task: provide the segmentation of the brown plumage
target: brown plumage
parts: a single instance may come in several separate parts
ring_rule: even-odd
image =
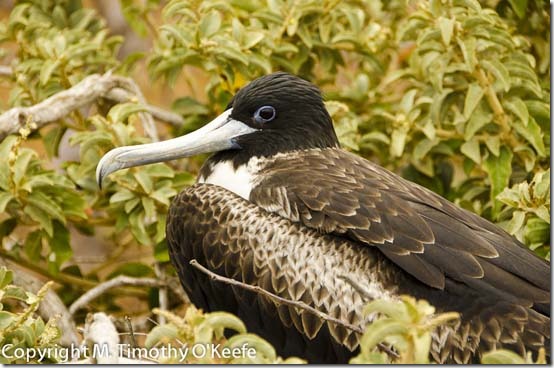
[[[358,348],[358,334],[248,291],[216,283],[188,264],[191,259],[196,259],[215,273],[261,287],[282,297],[302,301],[343,321],[362,327],[371,322],[361,318],[362,307],[367,301],[341,275],[356,280],[375,298],[396,298],[403,293],[427,300],[441,312],[456,311],[462,315],[458,325],[440,328],[433,337],[431,356],[435,362],[459,363],[478,362],[483,352],[502,347],[511,349],[520,354],[537,351],[544,345],[550,355],[550,266],[494,224],[454,205],[443,198],[364,159],[340,149],[332,122],[317,88],[304,80],[284,73],[275,73],[255,80],[239,91],[222,114],[200,130],[165,142],[114,149],[102,158],[97,170],[98,180],[118,169],[208,152],[218,152],[207,160],[199,175],[199,183],[186,189],[173,201],[168,218],[167,235],[171,258],[193,303],[207,310],[228,310],[242,318],[250,330],[269,340],[283,356],[296,355],[314,362],[346,362]]]
[[[269,340],[280,354],[302,356],[313,362],[346,362],[357,350],[360,334],[328,322],[322,321],[305,312],[286,306],[279,306],[272,300],[252,292],[215,282],[188,264],[190,259],[196,259],[215,273],[261,287],[280,296],[293,300],[300,300],[322,311],[351,324],[362,327],[370,321],[364,320],[361,312],[367,300],[339,276],[347,275],[381,298],[395,298],[402,293],[428,299],[441,311],[459,311],[463,319],[453,327],[443,327],[433,334],[431,357],[436,363],[464,363],[479,362],[481,353],[497,348],[509,348],[521,354],[549,345],[550,328],[549,318],[528,307],[477,291],[459,282],[446,278],[444,290],[427,287],[389,260],[375,246],[369,246],[337,236],[324,234],[265,211],[258,206],[218,186],[207,184],[196,184],[180,193],[171,206],[167,231],[171,258],[186,290],[195,304],[208,310],[226,310],[236,314],[244,320],[250,330]]]

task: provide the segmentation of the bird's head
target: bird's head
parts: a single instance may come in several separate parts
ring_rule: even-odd
[[[316,86],[298,77],[282,72],[278,72],[258,78],[247,85],[237,92],[223,113],[201,128],[186,135],[165,141],[133,146],[118,147],[108,152],[100,161],[97,167],[97,181],[101,185],[103,178],[115,171],[126,168],[187,157],[203,153],[220,152],[229,158],[239,160],[257,156],[269,156],[283,152],[314,148],[338,147],[338,141],[332,125],[332,121],[324,105],[320,91]]]

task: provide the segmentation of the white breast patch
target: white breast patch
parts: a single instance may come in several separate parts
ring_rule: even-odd
[[[235,193],[248,201],[252,190],[254,177],[257,170],[257,166],[255,163],[255,158],[253,158],[246,164],[242,165],[235,169],[231,161],[225,161],[217,163],[211,169],[211,173],[207,178],[201,177],[198,178],[198,183],[207,183],[217,185]]]

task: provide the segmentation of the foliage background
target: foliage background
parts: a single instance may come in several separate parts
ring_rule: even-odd
[[[437,0],[429,1],[295,0],[199,1],[120,0],[120,10],[107,1],[47,0],[19,0],[3,9],[0,31],[0,63],[12,69],[0,77],[1,111],[16,106],[29,106],[70,87],[91,74],[110,72],[135,79],[149,102],[181,114],[184,124],[156,123],[162,139],[179,135],[197,128],[222,112],[233,93],[248,81],[272,71],[282,70],[297,74],[322,87],[343,146],[437,192],[457,204],[499,224],[543,258],[550,259],[550,11],[547,3],[539,0]],[[101,192],[97,187],[93,174],[99,158],[112,147],[148,141],[137,114],[146,108],[135,99],[119,104],[103,98],[35,132],[32,119],[18,135],[8,136],[0,145],[0,255],[56,282],[55,289],[68,306],[87,289],[120,274],[139,277],[171,275],[164,237],[166,213],[171,199],[184,186],[193,182],[204,157],[132,169],[112,175]],[[107,310],[114,315],[147,318],[160,301],[157,289],[129,287],[112,290],[89,305],[90,310]],[[75,320],[82,322],[87,311],[80,311]]]

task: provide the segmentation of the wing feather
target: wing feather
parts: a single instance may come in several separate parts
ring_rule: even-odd
[[[434,288],[444,289],[446,277],[461,282],[480,292],[495,292],[505,298],[538,304],[549,302],[550,278],[550,267],[545,261],[537,257],[514,238],[490,222],[455,205],[427,189],[405,180],[377,165],[340,149],[318,149],[277,156],[268,158],[258,174],[258,181],[251,192],[250,200],[265,209],[324,233],[339,235],[369,246],[376,246],[386,256],[418,280]],[[277,203],[273,194],[278,192],[280,196]],[[299,215],[296,219],[292,212],[293,207]]]

